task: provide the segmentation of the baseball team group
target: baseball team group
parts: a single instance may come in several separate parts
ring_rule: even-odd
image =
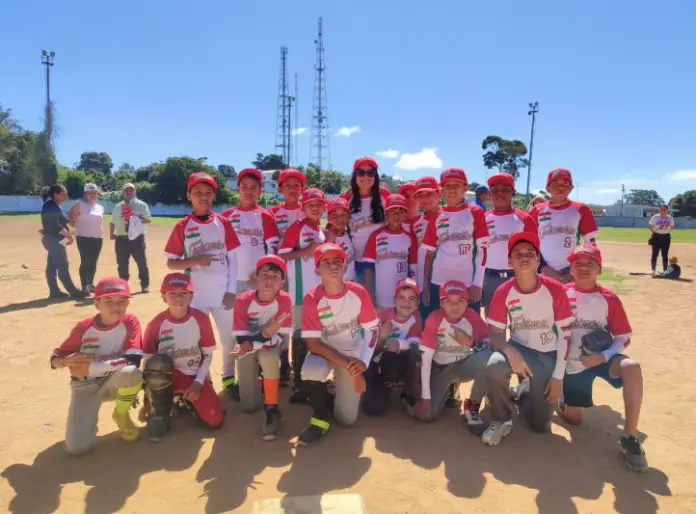
[[[135,192],[115,209],[111,225],[122,233],[118,278],[104,278],[91,287],[95,271],[86,269],[81,294],[92,294],[97,314],[78,323],[49,358],[52,369],[69,369],[71,394],[65,441],[69,454],[89,452],[96,440],[98,413],[102,402],[114,401],[113,418],[124,441],[136,441],[144,429],[152,442],[160,441],[171,430],[178,415],[190,412],[205,428],[219,428],[225,420],[224,399],[240,402],[243,412],[263,411],[259,437],[272,441],[283,431],[278,388],[291,387],[290,403],[307,403],[313,411],[297,445],[311,447],[339,426],[355,425],[361,413],[378,417],[396,403],[417,421],[437,421],[446,405],[455,403],[459,384],[473,382],[467,398],[461,398],[461,413],[469,431],[488,446],[500,445],[518,420],[535,432],[548,432],[554,411],[572,425],[580,423],[585,409],[592,407],[595,378],[623,390],[625,425],[618,444],[625,463],[633,471],[644,472],[649,465],[637,436],[644,381],[639,363],[625,354],[633,332],[619,296],[597,282],[602,270],[602,253],[596,242],[598,227],[588,206],[569,199],[574,180],[568,169],[553,169],[547,176],[548,199],[541,199],[525,212],[514,207],[515,181],[508,173],[495,173],[477,193],[477,202],[467,202],[468,178],[463,169],[454,168],[404,184],[395,195],[381,187],[377,161],[363,156],[354,162],[350,190],[328,201],[322,190],[306,187],[306,175],[295,169],[282,170],[277,183],[285,202],[266,210],[258,205],[263,178],[257,169],[243,169],[238,175],[239,204],[219,214],[212,211],[217,185],[212,175],[197,171],[188,178],[187,196],[193,210],[175,225],[164,248],[169,272],[159,287],[165,308],[144,327],[128,309],[130,296],[127,274],[120,273],[130,257],[145,263],[144,234],[150,212],[141,211]],[[210,316],[217,327],[222,355],[222,395],[217,394],[209,372],[217,343]],[[70,227],[61,225],[58,237],[71,238]],[[149,277],[141,271],[141,285],[149,290]],[[484,400],[488,410],[485,419],[479,414]],[[131,416],[131,409],[137,409],[138,425]]]

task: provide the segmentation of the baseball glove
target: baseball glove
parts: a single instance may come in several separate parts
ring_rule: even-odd
[[[581,340],[582,342],[581,350],[584,355],[589,355],[599,353],[609,348],[613,342],[612,334],[606,329],[596,329],[582,336]]]
[[[648,240],[648,245],[651,245],[652,247],[653,243],[653,239],[651,236]]]

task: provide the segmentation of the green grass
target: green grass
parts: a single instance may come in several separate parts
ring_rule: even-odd
[[[0,221],[5,220],[14,220],[35,221],[40,224],[40,214],[22,214],[0,213]],[[152,221],[152,225],[159,226],[173,226],[180,220],[182,216],[175,216],[171,217],[153,217]],[[104,217],[105,225],[108,225],[110,221],[110,215],[106,214]]]
[[[629,278],[625,275],[619,274],[615,269],[608,267],[603,267],[602,272],[598,280],[598,282],[604,285],[620,295],[627,291],[627,285],[623,282]]]
[[[647,247],[647,241],[650,236],[650,231],[646,228],[627,228],[605,227],[600,227],[599,241],[622,242],[644,243]],[[672,243],[696,243],[696,229],[677,229],[672,232]]]

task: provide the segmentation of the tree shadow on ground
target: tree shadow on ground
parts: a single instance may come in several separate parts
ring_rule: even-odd
[[[198,426],[190,416],[185,416],[175,421],[174,428],[160,444],[152,444],[147,441],[144,433],[137,443],[127,443],[121,440],[116,432],[99,437],[91,453],[78,457],[69,455],[65,452],[63,442],[57,443],[39,453],[32,464],[12,464],[1,473],[16,493],[7,510],[14,514],[41,514],[54,512],[59,509],[63,487],[68,484],[81,482],[90,487],[85,498],[84,512],[92,514],[110,513],[120,511],[128,499],[138,489],[141,477],[148,473],[164,470],[175,471],[187,469],[193,465],[203,444],[202,438],[211,434]]]

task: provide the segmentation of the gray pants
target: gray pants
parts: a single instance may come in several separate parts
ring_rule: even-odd
[[[528,348],[511,341],[510,344],[519,351],[529,367],[533,375],[530,380],[529,391],[525,393],[519,402],[519,411],[531,429],[537,432],[546,432],[549,428],[554,406],[547,402],[545,392],[546,385],[551,377],[556,361],[556,351],[542,353]],[[512,419],[513,407],[510,397],[509,387],[512,370],[504,353],[496,352],[489,359],[486,370],[488,403],[491,411],[491,420],[502,422]]]
[[[48,253],[45,274],[48,287],[51,294],[55,294],[60,292],[57,279],[57,276],[65,288],[69,293],[75,293],[77,289],[72,280],[70,275],[68,258],[66,248],[58,242],[63,238],[60,236],[42,235],[42,244]]]
[[[337,423],[344,426],[350,426],[355,424],[358,418],[361,395],[355,392],[353,377],[349,373],[346,368],[337,368],[318,355],[308,354],[306,357],[301,370],[301,378],[305,381],[327,382],[333,373],[333,380],[336,391],[333,414]]]
[[[81,454],[91,450],[96,438],[99,408],[103,402],[116,400],[117,390],[121,388],[132,388],[142,384],[142,371],[134,365],[127,365],[108,377],[71,382],[71,396],[66,431],[65,446],[69,454]]]
[[[486,374],[487,364],[493,353],[487,349],[475,353],[466,358],[445,366],[433,363],[431,373],[431,411],[421,420],[426,421],[433,421],[440,416],[449,396],[449,389],[452,384],[473,381],[470,397],[475,401],[481,402],[486,393]]]
[[[272,348],[258,350],[236,359],[236,376],[239,386],[239,391],[242,408],[244,412],[251,413],[262,407],[264,400],[258,383],[259,371],[259,365],[263,373],[263,377],[267,379],[280,379],[280,367],[279,348]]]
[[[511,273],[506,277],[501,277],[497,275],[487,273],[484,277],[483,288],[483,300],[482,302],[485,308],[487,316],[491,301],[496,289],[505,282],[511,278],[514,275]]]

